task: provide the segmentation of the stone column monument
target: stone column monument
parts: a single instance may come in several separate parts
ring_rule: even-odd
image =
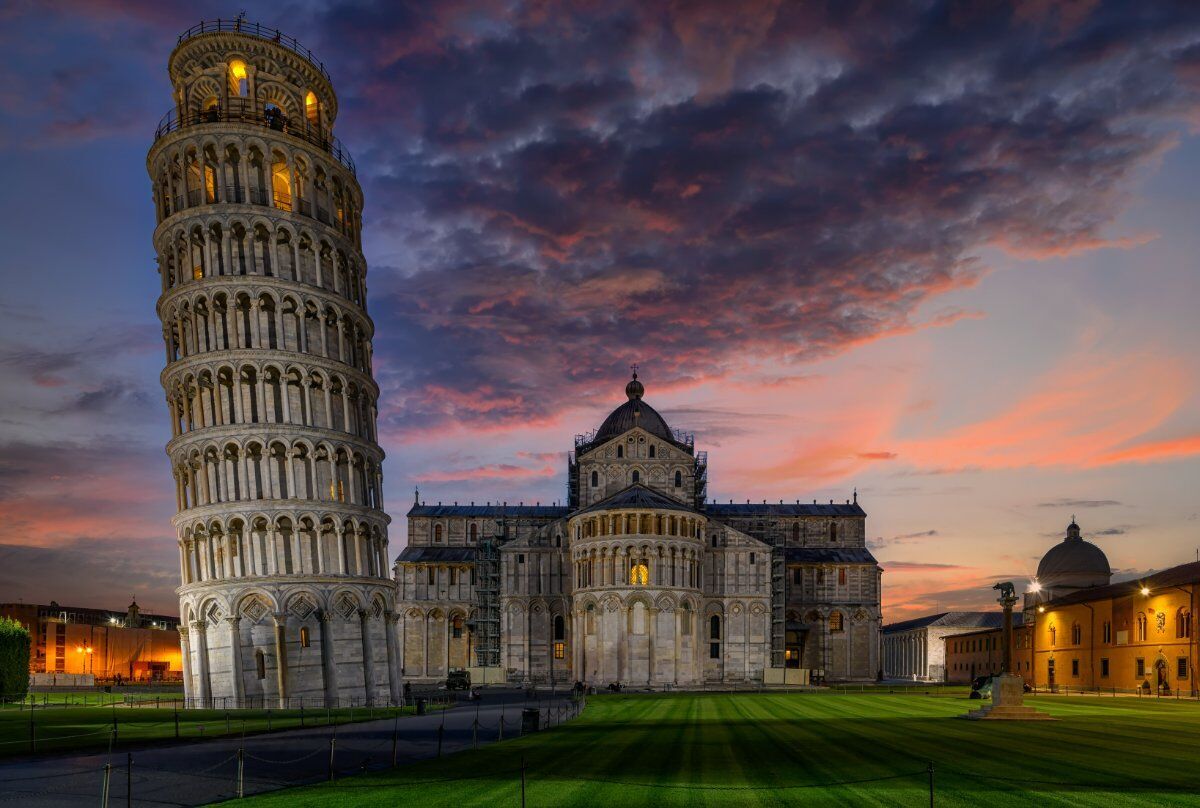
[[[994,589],[1001,591],[998,601],[1002,606],[1004,615],[1003,628],[1003,673],[993,679],[992,692],[992,705],[973,711],[962,717],[974,720],[991,719],[1016,720],[1051,720],[1048,715],[1023,704],[1024,679],[1013,672],[1013,651],[1012,610],[1017,601],[1013,584],[1009,581],[995,584]]]

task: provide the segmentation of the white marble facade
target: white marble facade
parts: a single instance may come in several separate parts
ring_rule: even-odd
[[[843,504],[722,504],[706,501],[707,458],[687,435],[676,432],[643,400],[644,388],[636,375],[626,388],[627,398],[593,434],[579,437],[569,461],[571,499],[564,505],[415,503],[408,513],[409,543],[395,564],[402,641],[402,674],[406,680],[432,682],[461,667],[484,681],[620,683],[627,686],[688,688],[711,683],[759,683],[768,668],[803,668],[827,680],[870,680],[879,673],[879,567],[865,546],[865,514],[856,501]],[[497,555],[495,581],[487,583],[488,553]]]
[[[377,386],[371,375],[372,320],[366,313],[366,266],[360,243],[362,198],[352,162],[332,135],[338,102],[324,68],[286,36],[239,21],[206,24],[184,33],[168,61],[175,105],[160,125],[147,158],[158,222],[153,237],[162,287],[157,309],[162,321],[167,365],[162,375],[174,435],[166,447],[176,484],[181,617],[186,692],[196,705],[380,704],[399,697],[398,647],[381,480],[383,454],[376,441]]]

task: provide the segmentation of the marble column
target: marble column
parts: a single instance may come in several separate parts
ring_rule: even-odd
[[[319,614],[323,688],[325,703],[327,707],[337,707],[338,689],[336,678],[336,669],[333,656],[333,641],[331,623],[334,618],[333,613],[324,611]]]
[[[401,691],[398,673],[399,668],[398,651],[396,641],[396,627],[400,617],[389,611],[384,611],[384,624],[387,655],[387,674],[391,703],[398,705],[401,700]]]
[[[370,630],[370,612],[366,610],[359,610],[362,649],[364,686],[365,690],[365,706],[374,706],[374,688],[375,684],[372,640]]]
[[[192,626],[192,631],[196,638],[197,650],[198,699],[200,708],[208,708],[211,704],[211,687],[206,630],[207,626],[204,621],[193,621]]]
[[[177,628],[180,636],[182,668],[185,705],[186,700],[195,696],[194,687],[191,676],[190,641],[190,633],[188,627],[181,623]]]
[[[275,625],[275,645],[277,664],[277,676],[279,707],[285,709],[288,705],[288,670],[286,640],[286,614],[278,613],[274,615]]]
[[[229,628],[232,694],[235,708],[244,707],[244,686],[241,649],[241,641],[239,625],[240,621],[240,616],[230,616],[226,618]]]

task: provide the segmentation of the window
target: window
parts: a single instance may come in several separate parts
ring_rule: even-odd
[[[1109,675],[1109,658],[1101,658],[1100,663],[1100,674],[1101,678],[1107,678]]]
[[[1135,664],[1136,676],[1140,678],[1145,676],[1146,672],[1145,661],[1143,658],[1136,658]]]
[[[637,469],[632,472],[632,483],[637,485],[640,481],[640,473]]]
[[[1188,679],[1188,657],[1179,657],[1177,660],[1177,679]]]
[[[642,562],[631,562],[629,580],[630,585],[637,586],[644,586],[648,585],[648,567],[646,563]]]
[[[598,487],[598,472],[594,470],[591,473],[591,485],[593,488]]]
[[[616,448],[616,458],[624,458],[623,446],[619,444]]]
[[[443,530],[442,525],[434,525],[434,542],[440,543],[443,539]]]
[[[452,638],[457,639],[462,638],[463,628],[463,618],[460,616],[456,616],[451,620]]]
[[[829,528],[829,542],[837,542],[837,527],[836,523],[831,522]]]
[[[478,536],[478,524],[472,523],[469,530],[469,539],[471,543],[476,543]]]
[[[290,169],[285,161],[280,160],[272,163],[271,173],[272,179],[273,203],[276,208],[286,211],[292,211],[292,199]]]
[[[1073,645],[1081,645],[1081,628],[1079,624],[1073,623],[1071,630],[1071,641]]]
[[[553,648],[553,654],[555,659],[561,660],[565,658],[565,642],[555,642]]]
[[[752,551],[749,555],[749,563],[752,567],[755,563],[755,555]]]
[[[710,659],[720,659],[720,642],[711,642],[710,645]]]
[[[678,488],[682,487],[682,473],[680,470],[676,470],[674,477],[674,487]]]
[[[1144,613],[1139,613],[1137,617],[1136,628],[1136,641],[1145,643],[1147,635],[1147,619]]]
[[[846,568],[838,568],[838,584],[844,586],[846,583]]]
[[[802,582],[802,568],[796,566],[793,570],[793,585],[799,586]]]
[[[829,625],[830,632],[841,632],[844,630],[843,617],[842,613],[839,611],[835,611],[830,614]]]
[[[319,124],[319,107],[317,98],[313,92],[309,91],[305,98],[305,109],[306,117],[309,123],[315,125]]]
[[[721,637],[721,631],[720,618],[717,614],[710,617],[710,640],[719,640]]]
[[[1176,634],[1177,638],[1187,638],[1191,636],[1191,612],[1186,608],[1181,608],[1177,611],[1176,620]]]
[[[231,94],[241,97],[248,97],[248,74],[246,66],[243,61],[234,59],[229,64],[228,76]]]
[[[1103,643],[1107,644],[1111,644],[1112,636],[1111,624],[1109,621],[1105,621],[1102,626]]]
[[[1071,674],[1074,678],[1079,676],[1079,659],[1072,659],[1071,664]]]
[[[565,624],[563,616],[558,615],[554,617],[553,632],[553,640],[565,640]]]
[[[428,579],[427,581],[429,585],[434,585],[436,580],[436,573],[435,569],[432,565],[427,567]]]
[[[518,554],[517,557],[517,563],[520,564],[524,564],[525,560],[525,558],[524,554]]]
[[[656,458],[656,450],[655,445],[651,444],[648,448],[648,458]]]
[[[259,680],[262,680],[266,678],[265,657],[262,650],[257,650],[255,655],[256,675]]]
[[[1056,628],[1053,624],[1049,627],[1050,643],[1052,647],[1056,646]]]
[[[800,523],[795,521],[792,525],[792,538],[793,542],[798,542],[800,538]]]
[[[302,648],[306,648],[310,647],[310,637],[308,627],[300,627],[300,644]]]

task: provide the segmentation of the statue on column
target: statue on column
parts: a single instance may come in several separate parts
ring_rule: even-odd
[[[1012,582],[999,582],[992,588],[1000,592],[998,600],[1003,610],[1002,663],[1002,673],[992,679],[992,705],[969,712],[961,717],[976,720],[1051,720],[1049,716],[1023,704],[1024,678],[1013,671],[1013,648],[1012,609],[1018,600]]]

